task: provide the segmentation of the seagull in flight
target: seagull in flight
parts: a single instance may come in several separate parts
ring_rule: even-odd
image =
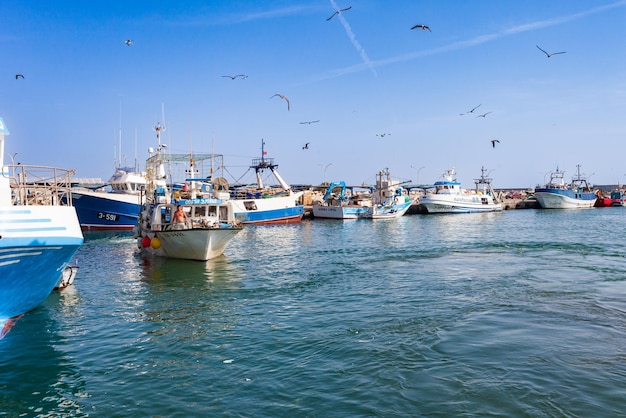
[[[490,141],[492,145],[492,148],[495,148],[496,144],[496,143],[500,143],[500,141],[496,139],[494,140],[492,140]]]
[[[309,149],[309,144],[311,144],[307,142],[302,148],[303,149]]]
[[[423,25],[419,24],[412,27],[411,26],[411,30],[415,29],[420,28],[423,30],[429,30],[427,31],[432,32],[428,25]]]
[[[349,6],[349,7],[341,9],[338,10],[333,13],[330,17],[326,19],[328,21],[332,19],[335,15],[339,14],[344,11],[350,10],[352,6]]]
[[[299,123],[301,124],[310,124],[319,122],[319,120],[314,120],[312,121],[305,121]]]
[[[16,74],[15,77],[16,80],[20,78],[24,79],[24,76],[21,74]]]
[[[224,75],[221,77],[226,77],[232,79],[230,80],[235,80],[236,78],[241,77],[242,79],[246,79],[248,76],[243,74],[239,74],[237,75],[232,76],[230,75]]]
[[[124,43],[128,46],[132,45],[133,41],[131,39],[127,39]]]
[[[464,113],[459,114],[462,115],[470,113],[473,113],[477,108],[481,106],[481,104],[479,104],[479,105],[468,111]]]
[[[551,53],[549,53],[541,48],[537,45],[536,46],[537,48],[544,53],[545,53],[548,58],[549,58],[554,55],[561,54],[563,54],[567,52],[565,51]]]
[[[487,113],[477,115],[476,118],[481,117],[485,118],[488,114],[492,113],[490,110],[489,112],[485,112]]]
[[[381,137],[381,138],[386,136],[387,135],[392,135],[389,133],[380,133],[382,134],[377,134],[375,135],[380,137]]]
[[[289,112],[290,108],[290,102],[288,98],[281,94],[277,93],[270,97],[270,99],[276,96],[280,97],[281,98],[287,102],[288,110]]]

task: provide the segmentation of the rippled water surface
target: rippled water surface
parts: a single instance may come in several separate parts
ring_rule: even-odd
[[[163,259],[144,259],[137,253],[133,238],[123,235],[88,235],[76,258],[81,269],[73,287],[51,295],[44,305],[24,316],[0,343],[0,416],[152,416],[175,417],[202,416],[262,417],[433,416],[578,416],[582,417],[619,416],[626,412],[626,208],[566,211],[517,210],[490,214],[452,215],[411,215],[395,221],[305,221],[298,225],[247,228],[231,241],[224,257],[206,263]]]

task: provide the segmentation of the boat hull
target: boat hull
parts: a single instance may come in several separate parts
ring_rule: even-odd
[[[223,228],[206,229],[200,228],[181,230],[162,231],[154,234],[150,237],[150,241],[154,242],[154,237],[158,238],[159,245],[155,248],[151,245],[144,247],[142,245],[142,238],[138,238],[138,243],[143,253],[154,256],[201,261],[206,261],[217,257],[223,254],[228,243],[235,235],[241,231],[242,227],[221,227]]]
[[[476,200],[450,196],[450,199],[446,199],[435,195],[433,196],[425,196],[420,200],[420,204],[431,214],[441,214],[448,213],[452,214],[457,213],[472,213],[487,212],[502,211],[502,204],[492,202],[482,203],[479,196]]]
[[[10,318],[26,313],[41,304],[60,281],[64,270],[84,241],[74,208],[69,206],[12,206],[0,208],[0,290],[0,328]]]
[[[232,199],[227,202],[233,207],[235,219],[244,224],[255,224],[259,225],[274,224],[296,223],[301,221],[304,214],[304,206],[296,203],[302,193],[296,193],[294,195],[256,199]]]
[[[86,231],[125,230],[132,230],[137,223],[140,209],[139,198],[137,195],[112,193],[108,192],[86,191],[75,192],[75,190],[72,194],[72,201],[77,213],[81,228]]]
[[[548,209],[565,209],[588,208],[594,207],[597,197],[594,193],[574,193],[568,190],[535,189],[535,196],[541,208]]]
[[[339,219],[354,220],[364,218],[368,211],[368,207],[360,206],[335,206],[313,205],[312,209],[314,218]]]
[[[404,203],[385,206],[374,206],[370,207],[364,217],[368,219],[393,219],[398,218],[404,215],[409,209],[414,202],[412,199]]]

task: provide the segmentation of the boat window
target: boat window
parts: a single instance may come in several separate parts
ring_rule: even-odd
[[[209,206],[209,216],[213,217],[217,216],[217,206]]]
[[[228,221],[228,206],[220,206],[220,219],[223,221]]]
[[[201,217],[206,216],[207,208],[206,206],[197,206],[196,208],[195,206],[194,217]]]
[[[257,209],[256,205],[254,201],[245,201],[244,204],[245,209],[248,210],[257,210]]]
[[[168,223],[172,220],[171,219],[172,208],[168,206],[169,207],[161,207],[161,218],[163,222]]]

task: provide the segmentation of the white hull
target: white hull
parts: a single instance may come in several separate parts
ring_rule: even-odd
[[[403,216],[414,202],[413,200],[402,204],[398,204],[390,206],[374,206],[368,209],[368,211],[364,217],[370,219],[394,219]]]
[[[366,216],[368,209],[369,208],[357,205],[351,206],[335,206],[313,205],[313,216],[316,218],[339,219],[360,219]]]
[[[304,213],[304,206],[297,203],[304,192],[291,192],[289,195],[263,198],[237,199],[230,198],[227,202],[233,209],[235,217],[238,221],[247,224],[266,224],[277,223],[300,222]]]
[[[425,207],[428,213],[464,213],[487,212],[501,211],[503,206],[499,203],[494,203],[491,198],[485,203],[481,203],[481,196],[433,195],[425,195],[420,200],[420,204]]]
[[[150,246],[141,249],[143,252],[150,255],[181,259],[204,261],[215,258],[223,254],[228,243],[242,228],[235,228],[229,229],[221,228],[214,229],[193,229],[173,231],[163,231],[156,234],[160,242],[160,247],[156,249]]]
[[[139,207],[140,201],[140,196],[137,194],[128,194],[118,193],[103,191],[95,191],[87,189],[77,188],[73,188],[72,191],[73,199],[80,198],[81,195],[84,195],[102,199],[107,200],[130,204],[138,205]]]
[[[565,195],[546,192],[536,192],[535,197],[542,208],[549,209],[567,209],[586,208],[590,208],[594,206],[596,200],[587,200],[575,199]]]

